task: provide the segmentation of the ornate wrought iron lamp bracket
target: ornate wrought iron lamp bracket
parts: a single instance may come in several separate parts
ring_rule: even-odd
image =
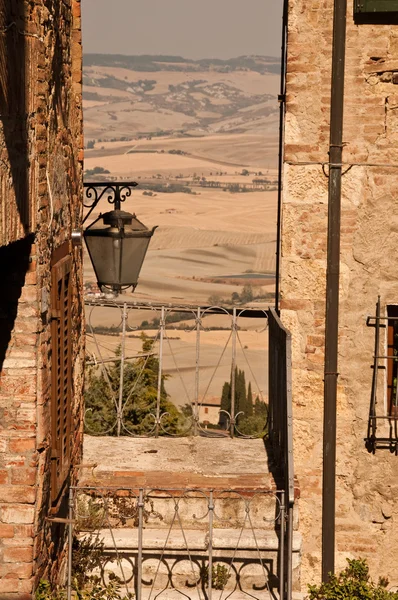
[[[135,182],[88,182],[84,184],[85,191],[84,195],[83,206],[89,210],[83,220],[83,224],[84,224],[103,197],[106,197],[108,203],[114,205],[115,210],[120,210],[121,206],[121,203],[131,196],[132,188],[137,187],[139,183]]]

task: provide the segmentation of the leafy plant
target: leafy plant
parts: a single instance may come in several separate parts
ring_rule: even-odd
[[[104,556],[104,549],[103,542],[98,539],[98,537],[90,535],[82,539],[75,538],[73,542],[72,563],[72,571],[73,573],[72,584],[73,595],[76,600],[132,600],[135,596],[129,592],[122,596],[122,581],[113,573],[109,573],[109,580],[106,585],[99,576],[92,573],[94,569],[99,569],[102,571],[105,563],[113,560]],[[60,587],[59,586],[53,587],[47,580],[41,580],[35,594],[35,600],[66,600],[66,591],[64,586]]]
[[[365,559],[347,559],[348,565],[339,575],[330,575],[329,581],[318,586],[314,585],[308,586],[309,596],[309,600],[398,600],[398,592],[391,592],[387,590],[388,582],[387,578],[379,578],[377,585],[372,581],[369,575],[369,568]]]
[[[132,600],[135,596],[131,593],[121,596],[122,590],[122,584],[119,578],[115,574],[110,574],[108,584],[103,584],[99,576],[92,576],[86,587],[82,588],[76,586],[75,580],[72,584],[73,596],[76,600]],[[60,589],[53,589],[50,583],[45,580],[41,580],[35,594],[35,600],[66,600],[66,591],[64,588]]]
[[[212,589],[219,590],[223,590],[231,576],[228,567],[224,565],[218,564],[212,566]],[[200,573],[202,582],[208,587],[209,568],[207,565],[202,567]]]
[[[65,600],[66,596],[65,590],[52,590],[50,582],[46,580],[40,580],[37,588],[35,594],[35,600]]]
[[[124,364],[123,391],[123,423],[126,429],[121,433],[145,434],[153,429],[156,412],[159,364],[158,358],[153,352],[153,340],[142,334],[142,348],[145,355],[132,363],[127,361]],[[86,415],[86,432],[104,435],[117,435],[115,425],[116,417],[115,398],[119,396],[120,376],[120,346],[116,352],[116,359],[107,370],[107,377],[95,367],[88,370],[85,393]],[[180,430],[182,414],[170,401],[164,385],[168,375],[163,374],[161,380],[160,414],[165,414],[162,424],[165,430],[170,434],[177,434]],[[161,428],[160,435],[165,434]]]
[[[79,496],[77,500],[77,516],[75,526],[75,531],[78,535],[81,531],[90,532],[100,529],[104,522],[105,518],[105,510],[102,503],[95,498],[84,496]]]
[[[115,574],[111,573],[109,576],[109,580],[108,584],[104,585],[99,576],[91,576],[89,581],[85,589],[74,588],[77,600],[131,600],[135,596],[131,593],[121,596],[122,588],[122,582]]]

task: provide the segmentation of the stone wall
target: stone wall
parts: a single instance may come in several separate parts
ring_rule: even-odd
[[[392,25],[354,25],[352,0],[348,0],[347,16],[347,51],[345,85],[343,162],[347,163],[342,186],[341,266],[340,293],[338,419],[337,443],[336,568],[344,567],[346,557],[367,557],[373,578],[386,574],[394,586],[398,584],[394,550],[398,543],[398,507],[395,500],[398,490],[398,458],[385,449],[370,455],[365,448],[371,388],[374,330],[366,327],[366,316],[374,314],[378,293],[385,313],[385,305],[398,303],[398,280],[396,274],[398,207],[396,199],[398,179],[398,88],[393,82],[392,72],[398,71],[398,29]],[[302,585],[320,579],[324,335],[327,215],[327,167],[321,168],[328,159],[333,0],[289,0],[289,10],[286,129],[283,206],[281,306],[283,321],[293,334],[293,378],[295,462],[301,490],[300,515],[303,539]],[[383,405],[385,379],[384,371],[380,376],[380,400]],[[364,164],[396,165],[392,167],[371,167]],[[382,354],[386,353],[384,334]]]
[[[70,240],[72,229],[80,225],[81,217],[83,141],[82,137],[80,0],[0,0],[0,275],[2,284],[0,304],[0,599],[29,599],[38,577],[43,575],[56,578],[63,547],[64,526],[51,523],[45,519],[58,509],[58,516],[65,516],[63,503],[54,509],[50,500],[51,428],[50,408],[51,396],[51,302],[51,257],[55,250]],[[70,341],[73,367],[72,454],[71,480],[75,477],[73,465],[80,461],[82,419],[83,329],[81,249],[68,246],[72,258],[72,335]]]

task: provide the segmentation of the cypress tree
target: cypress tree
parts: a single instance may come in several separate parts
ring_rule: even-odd
[[[246,408],[246,393],[245,374],[243,370],[239,370],[236,367],[235,376],[235,416],[238,412],[242,411],[244,412]]]
[[[251,382],[249,382],[247,395],[246,408],[245,416],[249,417],[253,415],[253,400]]]
[[[220,409],[226,411],[230,414],[231,406],[231,387],[229,382],[225,382],[223,385],[222,392]],[[224,429],[227,429],[228,425],[228,416],[224,412],[220,412],[219,419],[219,426]]]

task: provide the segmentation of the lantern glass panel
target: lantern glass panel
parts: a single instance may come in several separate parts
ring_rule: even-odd
[[[111,237],[94,235],[86,235],[85,238],[90,256],[96,275],[99,285],[111,285],[119,283],[120,276],[121,250],[121,239]]]
[[[144,237],[126,237],[122,240],[123,248],[121,255],[120,272],[121,285],[135,285],[137,284],[142,265],[150,242],[150,236]]]

